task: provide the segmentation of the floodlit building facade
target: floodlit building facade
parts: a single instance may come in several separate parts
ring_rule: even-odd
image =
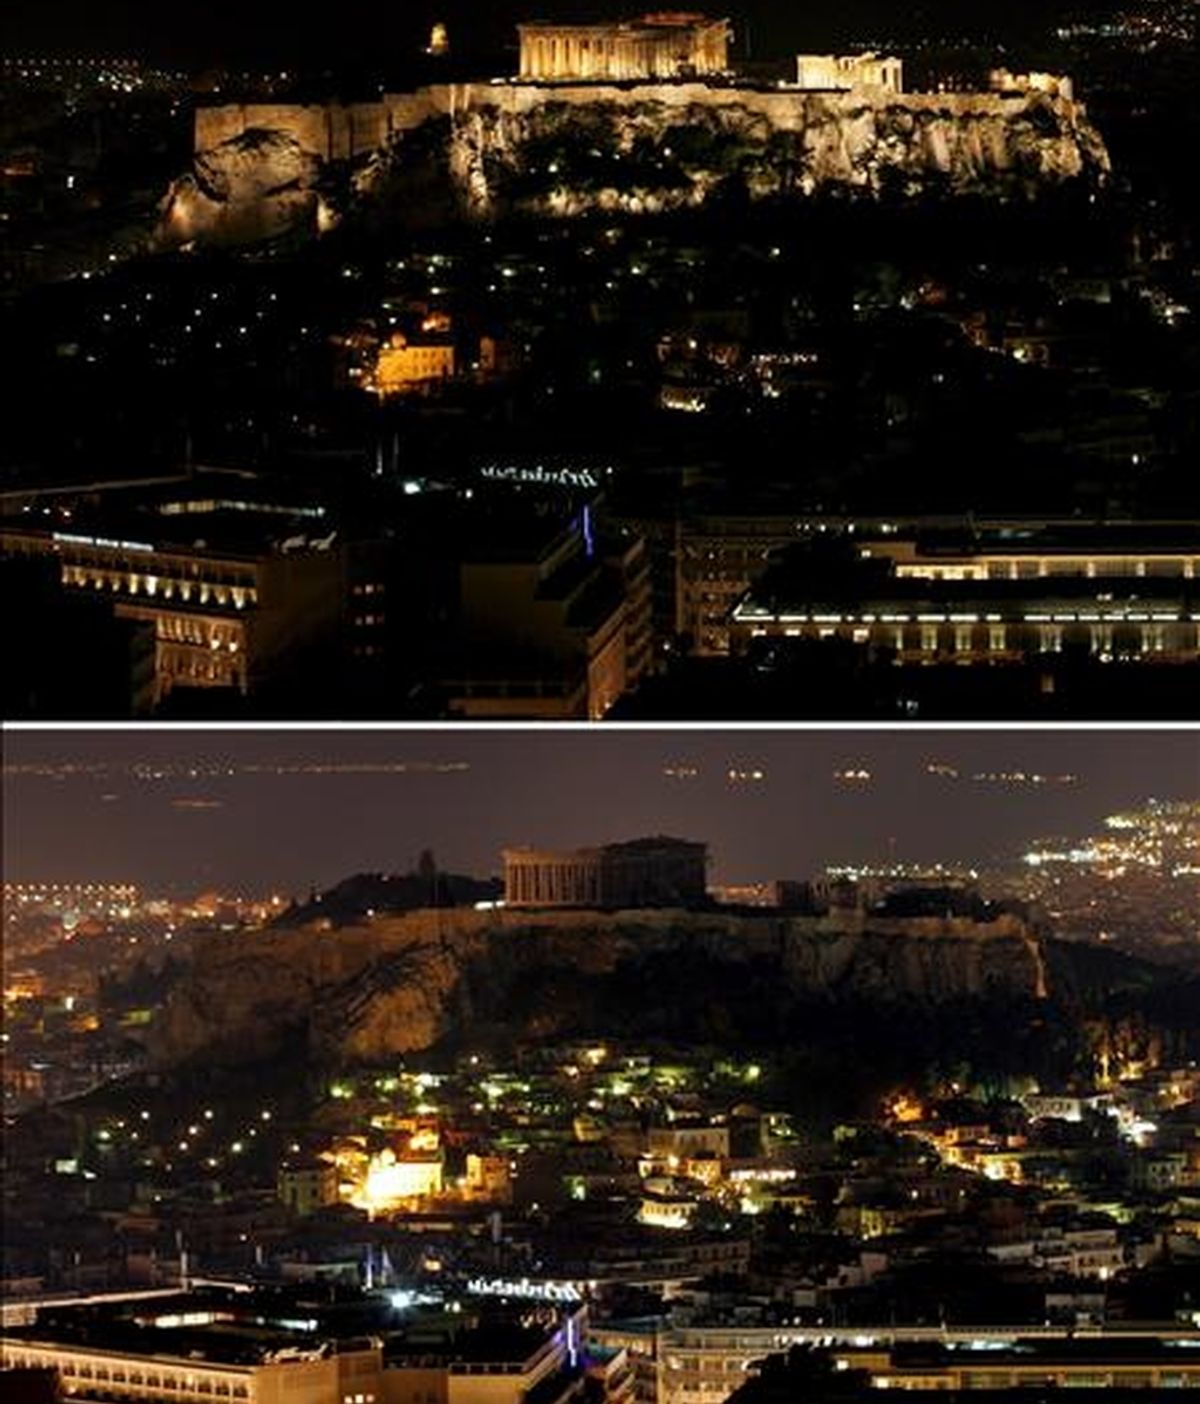
[[[736,653],[758,638],[839,639],[892,650],[898,662],[1006,663],[1068,651],[1087,653],[1102,661],[1195,662],[1200,656],[1200,531],[1194,523],[1161,528],[1004,528],[975,533],[885,534],[857,544],[841,563],[783,558],[747,591],[730,616],[731,646]]]
[[[1159,1334],[1150,1331],[1104,1334],[1089,1340],[1072,1340],[1064,1329],[981,1326],[942,1327],[934,1341],[928,1327],[746,1326],[700,1325],[654,1330],[607,1322],[591,1329],[590,1340],[626,1350],[636,1375],[638,1404],[724,1404],[762,1358],[795,1346],[828,1346],[837,1369],[868,1371],[874,1389],[926,1389],[1103,1387],[1178,1388],[1200,1383],[1195,1331],[1183,1328]]]
[[[414,342],[397,332],[378,351],[373,372],[367,387],[383,398],[423,391],[452,377],[455,372],[455,347],[449,342]]]
[[[665,80],[700,77],[723,73],[728,68],[729,22],[689,12],[656,12],[626,22],[598,24],[527,23],[519,26],[521,79],[531,81],[602,81]]]
[[[281,1301],[277,1293],[205,1291],[107,1295],[66,1303],[52,1303],[0,1331],[0,1369],[47,1370],[57,1375],[63,1400],[91,1404],[307,1404],[522,1404],[532,1397],[540,1404],[561,1404],[582,1394],[587,1340],[587,1308],[575,1302],[562,1307],[553,1318],[527,1323],[511,1316],[478,1332],[472,1325],[452,1337],[433,1337],[410,1348],[371,1329],[373,1303],[366,1297],[355,1334],[340,1334],[338,1313],[328,1317],[305,1295]],[[610,1359],[603,1404],[625,1404],[631,1394],[629,1365],[624,1356]]]
[[[217,522],[209,520],[189,543],[144,532],[128,538],[17,527],[0,527],[0,556],[56,560],[63,592],[108,600],[115,618],[150,623],[154,631],[153,703],[158,706],[176,686],[231,688],[243,693],[251,691],[259,675],[306,637],[337,626],[342,611],[342,554],[330,537],[316,538],[304,534],[278,539],[254,539],[243,531],[220,542]]]
[[[841,56],[804,54],[797,56],[797,84],[801,89],[845,91],[860,87],[878,88],[897,94],[903,93],[903,63],[899,58],[868,53]]]
[[[50,1368],[58,1372],[64,1399],[137,1401],[141,1404],[218,1404],[222,1401],[254,1404],[382,1404],[382,1354],[377,1345],[365,1349],[280,1351],[275,1359],[221,1360],[131,1349],[105,1349],[32,1335],[0,1339],[0,1367]]]

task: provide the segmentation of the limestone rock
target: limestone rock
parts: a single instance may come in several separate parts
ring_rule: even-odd
[[[767,1000],[776,1021],[813,999],[870,1006],[914,1000],[931,1007],[968,999],[1033,1002],[1048,994],[1039,938],[1014,916],[979,924],[960,919],[873,919],[670,911],[481,912],[460,908],[418,911],[339,929],[312,926],[206,939],[185,978],[176,986],[152,1035],[150,1053],[163,1066],[202,1061],[232,1064],[276,1055],[293,1041],[325,1066],[383,1062],[467,1033],[502,1030],[507,1038],[579,1036],[605,1028],[637,1036],[717,1020],[732,1030],[753,1026]]]
[[[239,244],[256,242],[299,229],[317,231],[322,199],[316,187],[323,167],[318,157],[302,148],[294,137],[285,132],[251,129],[197,156],[192,171],[173,183],[160,210],[159,244],[169,247],[197,241],[219,244]]]
[[[797,198],[834,190],[869,199],[966,194],[1021,200],[1073,181],[1099,186],[1110,172],[1108,152],[1081,103],[1047,92],[895,95],[875,88],[838,93],[710,87],[686,84],[632,86],[441,85],[367,104],[230,106],[198,112],[195,169],[174,184],[163,205],[159,239],[170,246],[197,240],[246,242],[297,228],[321,232],[335,217],[317,187],[333,171],[346,192],[347,213],[358,219],[393,213],[417,224],[464,214],[484,220],[519,211],[567,218],[592,211],[637,214],[692,208],[728,192],[753,200]]]

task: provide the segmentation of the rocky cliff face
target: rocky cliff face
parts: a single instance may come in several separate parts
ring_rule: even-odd
[[[158,242],[169,248],[197,241],[214,244],[254,243],[296,230],[319,232],[323,219],[323,202],[317,188],[322,169],[321,160],[286,131],[251,129],[196,157],[192,171],[173,183],[161,205]]]
[[[907,198],[934,193],[1026,198],[1067,182],[1101,183],[1110,169],[1104,142],[1079,103],[1044,93],[895,96],[879,90],[821,93],[707,87],[694,84],[629,88],[515,85],[432,88],[337,112],[340,126],[364,133],[363,140],[332,141],[330,122],[317,121],[313,107],[243,107],[205,111],[197,127],[198,152],[193,172],[175,183],[164,202],[159,238],[169,245],[191,240],[248,241],[295,228],[320,229],[336,217],[317,192],[322,173],[331,165],[355,168],[339,213],[368,212],[372,205],[401,203],[457,210],[477,219],[517,212],[569,216],[594,211],[649,213],[698,207],[724,194],[750,200],[798,198],[835,190],[868,198]],[[408,199],[405,182],[416,179],[419,199]],[[349,155],[331,163],[330,151]],[[441,187],[434,195],[431,170]]]
[[[698,91],[686,102],[658,98],[647,94],[595,95],[589,103],[550,99],[531,107],[481,102],[456,116],[450,142],[450,170],[469,211],[482,217],[516,208],[543,214],[573,215],[594,210],[648,213],[698,206],[727,191],[752,200],[809,196],[819,191],[842,191],[872,198],[973,194],[1027,198],[1065,182],[1104,179],[1110,167],[1104,144],[1078,104],[1040,93],[1010,99],[981,95],[891,97],[882,93],[782,94]]]
[[[228,1065],[268,1057],[299,1038],[317,1061],[329,1066],[381,1062],[463,1036],[513,1039],[614,1034],[633,1036],[777,1036],[802,1019],[801,1009],[812,1000],[881,1007],[915,1000],[927,1007],[971,999],[1028,1003],[1047,994],[1040,942],[1011,916],[985,926],[957,920],[877,921],[864,926],[816,918],[672,912],[483,913],[457,909],[418,912],[338,930],[272,929],[235,938],[215,937],[199,949],[193,968],[173,992],[152,1036],[151,1055],[163,1066],[203,1061]]]

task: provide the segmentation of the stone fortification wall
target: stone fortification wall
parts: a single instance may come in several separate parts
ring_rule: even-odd
[[[391,135],[391,108],[386,101],[345,104],[234,104],[197,107],[194,123],[194,148],[197,155],[206,153],[251,131],[277,132],[293,139],[301,149],[317,156],[323,161],[344,160],[366,155],[384,146]]]
[[[971,93],[895,93],[876,87],[832,92],[784,88],[764,88],[679,82],[667,84],[538,84],[522,83],[445,85],[424,89],[414,96],[433,111],[462,115],[488,109],[514,116],[527,115],[544,106],[562,104],[584,108],[603,104],[634,109],[653,104],[669,111],[703,106],[712,110],[741,109],[764,117],[778,130],[799,130],[808,125],[815,110],[851,113],[867,107],[890,107],[957,117],[1008,117],[1047,95],[1034,89]]]
[[[1065,115],[1084,117],[1083,107],[1057,92],[1049,94],[1033,87],[978,93],[898,94],[875,88],[837,92],[716,86],[699,83],[587,84],[484,83],[435,85],[407,93],[387,93],[377,102],[349,104],[233,104],[199,107],[195,112],[194,149],[199,155],[252,130],[276,131],[293,138],[300,147],[329,161],[367,155],[384,146],[389,139],[440,115],[459,119],[480,112],[512,117],[527,116],[546,106],[640,108],[652,104],[666,113],[697,107],[740,110],[765,118],[776,131],[802,131],[817,117],[841,115],[849,119],[865,110],[883,107],[955,119],[1009,119],[1050,96],[1061,104]]]

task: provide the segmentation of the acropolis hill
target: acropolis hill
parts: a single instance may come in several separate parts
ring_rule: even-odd
[[[431,1047],[464,1031],[503,1028],[512,1038],[567,1036],[626,1025],[646,1035],[720,1019],[734,1036],[752,1037],[769,1018],[800,1029],[806,1000],[851,1008],[917,1003],[932,1009],[978,999],[1003,1004],[1039,1002],[1061,991],[1048,969],[1046,943],[1018,917],[1004,912],[985,922],[953,917],[890,918],[843,911],[823,917],[721,910],[476,910],[463,907],[381,916],[328,929],[328,922],[276,926],[236,938],[204,938],[151,1035],[151,1052],[158,1063],[235,1063],[278,1056],[287,1041],[299,1038],[319,1063],[373,1062]]]
[[[170,245],[198,239],[241,241],[300,227],[327,229],[359,201],[404,199],[405,180],[419,171],[427,192],[431,168],[440,175],[448,211],[482,220],[514,212],[566,216],[596,211],[649,213],[698,207],[735,183],[752,199],[796,198],[835,188],[869,197],[933,192],[1027,198],[1067,182],[1101,182],[1109,170],[1108,152],[1067,80],[1044,74],[993,74],[986,92],[903,93],[900,61],[872,56],[800,56],[794,82],[765,87],[740,78],[727,67],[724,21],[661,14],[618,26],[521,26],[522,70],[515,79],[433,85],[360,103],[234,104],[201,107],[196,113],[194,170],[173,184],[163,207],[162,240]],[[352,172],[348,196],[331,197],[325,175],[332,168]]]

